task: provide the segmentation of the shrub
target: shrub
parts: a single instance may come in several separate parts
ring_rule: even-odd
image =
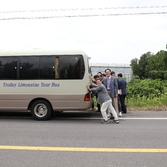
[[[166,110],[167,106],[167,80],[162,80],[158,79],[154,80],[149,79],[141,80],[137,79],[133,79],[132,81],[128,83],[127,88],[128,95],[127,95],[126,99],[126,103],[129,109],[131,108],[135,109],[135,108],[139,110],[139,109],[144,110],[142,109],[149,110],[153,110],[153,109],[157,110],[161,109]]]

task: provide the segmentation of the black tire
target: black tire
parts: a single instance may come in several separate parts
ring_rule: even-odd
[[[43,100],[38,100],[34,102],[31,107],[31,114],[34,119],[39,120],[47,120],[51,117],[52,113],[52,109],[51,106],[47,101]]]

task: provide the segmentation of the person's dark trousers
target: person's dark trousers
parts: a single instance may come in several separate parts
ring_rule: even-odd
[[[121,102],[120,97],[120,95],[118,95],[118,111],[121,112],[122,112]]]
[[[97,103],[97,108],[98,108],[97,112],[100,112],[101,111],[100,107],[101,109],[101,105]],[[98,98],[98,94],[96,94],[96,100]]]
[[[121,108],[123,113],[127,113],[127,111],[125,103],[125,99],[126,95],[120,95]]]
[[[92,103],[92,109],[94,109],[94,103],[93,99],[94,95],[95,94],[91,93]]]
[[[101,109],[101,105],[97,103],[97,108],[98,108],[97,112],[100,112],[101,111],[100,107]]]

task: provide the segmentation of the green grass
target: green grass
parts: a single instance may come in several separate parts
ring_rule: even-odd
[[[158,97],[151,98],[153,97],[148,97],[144,96],[140,97],[140,96],[128,98],[126,98],[126,103],[128,110],[147,110],[152,111],[150,110],[155,111],[167,111],[167,95],[164,94],[157,98]]]

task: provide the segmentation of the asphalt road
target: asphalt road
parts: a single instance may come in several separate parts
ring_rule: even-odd
[[[133,112],[131,111],[124,115],[120,120],[120,124],[116,124],[112,123],[103,125],[101,123],[101,114],[94,112],[72,112],[59,113],[49,121],[35,121],[29,113],[0,113],[0,167],[135,167],[167,167],[167,111],[137,111]]]

